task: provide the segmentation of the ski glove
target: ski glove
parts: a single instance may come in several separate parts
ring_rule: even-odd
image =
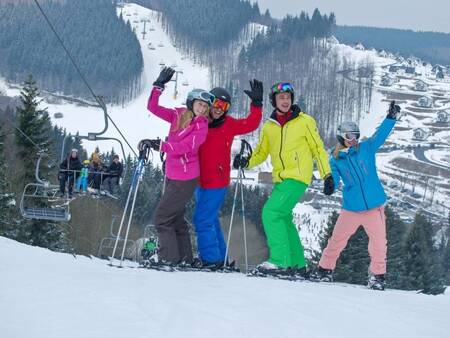
[[[263,106],[262,105],[263,97],[263,84],[262,82],[255,79],[252,80],[254,81],[250,81],[250,86],[251,90],[244,90],[245,94],[247,94],[251,100],[253,105],[259,107]]]
[[[165,88],[165,84],[169,82],[173,76],[175,72],[175,70],[169,67],[164,67],[156,80],[153,84],[155,86],[163,89]]]
[[[139,151],[143,150],[145,147],[149,147],[156,151],[160,151],[161,139],[145,139],[140,141],[138,147]]]
[[[324,185],[323,193],[328,196],[332,194],[333,194],[335,185],[334,180],[332,175],[329,175],[325,178]]]
[[[397,117],[397,114],[399,114],[401,110],[401,108],[400,106],[395,104],[395,100],[394,100],[392,101],[391,102],[388,111],[387,118],[390,119],[394,119],[394,121]]]
[[[249,162],[249,158],[241,154],[237,154],[234,159],[233,162],[233,167],[234,169],[238,169],[242,168],[243,169],[248,167]]]

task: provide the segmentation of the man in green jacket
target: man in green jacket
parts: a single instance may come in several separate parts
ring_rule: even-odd
[[[292,85],[288,83],[276,83],[271,89],[270,98],[271,104],[275,108],[268,121],[263,125],[259,143],[250,158],[240,155],[235,156],[233,164],[234,168],[251,168],[263,163],[270,154],[273,169],[272,174],[274,185],[272,194],[265,204],[262,213],[262,218],[270,252],[269,259],[258,266],[258,270],[262,272],[270,272],[289,269],[298,269],[302,273],[306,273],[306,265],[303,247],[292,218],[292,211],[306,190],[312,179],[314,160],[317,164],[317,167],[324,182],[324,194],[330,195],[335,191],[327,154],[313,118],[300,110],[298,106],[294,105],[294,90]]]

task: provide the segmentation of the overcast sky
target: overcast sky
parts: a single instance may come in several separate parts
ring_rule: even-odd
[[[426,31],[437,31],[450,33],[450,0],[349,0],[257,0],[262,13],[268,8],[272,16],[280,19],[289,13],[294,15],[299,13],[303,10],[311,14],[316,7],[323,13],[335,12],[338,25],[359,25],[379,27],[399,28]]]

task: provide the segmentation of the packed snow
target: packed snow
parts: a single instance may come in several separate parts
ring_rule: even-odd
[[[431,296],[410,292],[391,290],[380,292],[353,285],[283,281],[245,276],[237,273],[165,272],[142,269],[109,267],[107,262],[99,259],[52,252],[46,249],[24,245],[0,236],[0,256],[2,260],[0,267],[0,331],[2,337],[15,338],[31,337],[38,338],[78,338],[181,337],[213,337],[217,338],[248,337],[369,338],[373,337],[442,338],[447,337],[450,327],[448,316],[450,309],[450,294]]]

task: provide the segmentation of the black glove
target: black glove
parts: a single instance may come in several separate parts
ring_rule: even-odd
[[[165,88],[165,84],[169,82],[173,76],[175,72],[175,70],[169,67],[164,67],[156,80],[153,84],[153,85],[163,89]]]
[[[247,94],[251,100],[253,105],[259,107],[263,106],[262,105],[263,97],[263,84],[262,82],[255,79],[252,81],[250,81],[250,86],[251,90],[244,90],[245,94]]]
[[[335,183],[332,175],[330,175],[325,178],[324,185],[323,193],[328,196],[334,193],[334,187]]]
[[[246,156],[239,154],[237,154],[234,159],[233,162],[233,167],[234,169],[238,169],[242,168],[243,169],[248,167],[249,162],[249,158],[246,157]]]
[[[391,102],[388,111],[387,118],[390,119],[394,119],[394,121],[397,117],[397,114],[399,114],[401,110],[401,108],[400,106],[395,104],[395,100],[394,100],[392,101]]]
[[[159,151],[160,149],[161,139],[145,139],[140,141],[138,147],[139,151],[142,151],[145,147],[149,147],[156,151]]]

